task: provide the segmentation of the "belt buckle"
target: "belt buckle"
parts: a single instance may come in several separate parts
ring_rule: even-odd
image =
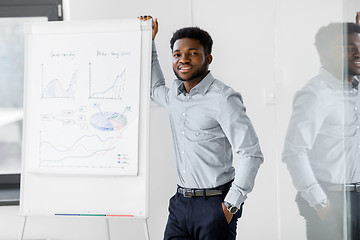
[[[194,195],[192,189],[184,189],[183,196],[186,197],[190,198]]]
[[[356,183],[355,184],[355,189],[353,189],[357,192],[360,192],[360,184]]]

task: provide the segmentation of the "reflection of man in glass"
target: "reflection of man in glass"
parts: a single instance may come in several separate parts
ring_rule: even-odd
[[[360,128],[360,94],[358,88],[359,83],[356,75],[360,75],[360,26],[353,23],[333,23],[321,28],[316,35],[315,44],[319,54],[322,67],[318,75],[313,78],[294,96],[293,109],[285,142],[285,148],[283,154],[283,160],[287,165],[298,193],[296,200],[301,214],[305,219],[308,239],[325,240],[360,239]]]

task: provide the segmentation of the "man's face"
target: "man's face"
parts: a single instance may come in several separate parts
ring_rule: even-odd
[[[360,47],[360,34],[356,33],[353,33],[348,35],[347,40],[347,44],[345,47],[345,52],[347,56],[347,66],[348,72],[347,72],[349,76],[360,75],[360,51],[359,53]]]
[[[199,82],[207,75],[209,65],[212,59],[211,55],[205,55],[204,49],[199,40],[195,39],[187,38],[183,38],[175,41],[173,48],[173,55],[172,60],[173,70],[178,79],[185,81],[192,81]]]

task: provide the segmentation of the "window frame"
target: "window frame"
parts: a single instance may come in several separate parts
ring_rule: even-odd
[[[0,18],[13,18],[36,17],[47,17],[49,21],[64,21],[63,6],[63,0],[0,0]],[[5,174],[0,174],[0,206],[19,205],[20,193],[20,185],[21,173],[7,173]]]

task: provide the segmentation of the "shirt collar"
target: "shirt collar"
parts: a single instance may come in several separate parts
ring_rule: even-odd
[[[360,76],[356,75],[358,76],[354,76],[353,80],[352,85],[353,88],[358,89],[359,86]]]
[[[211,85],[214,81],[215,80],[210,72],[196,85],[196,86],[191,89],[190,93],[193,94],[197,92],[203,95],[205,95],[207,91]],[[177,91],[177,95],[180,95],[181,93],[186,94],[186,90],[184,86],[183,81],[177,79],[178,83]]]
[[[355,88],[357,88],[359,81],[357,77],[354,77],[353,83],[349,83],[348,81],[344,81],[337,78],[331,73],[325,69],[323,68],[320,69],[320,74],[325,76],[328,81],[337,89],[341,89],[348,90]]]

